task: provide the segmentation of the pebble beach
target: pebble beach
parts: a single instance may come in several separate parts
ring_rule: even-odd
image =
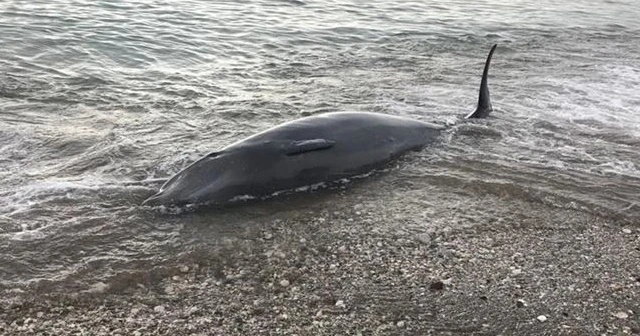
[[[535,212],[517,222],[500,221],[457,228],[447,226],[417,235],[379,223],[386,220],[379,210],[356,205],[315,218],[297,217],[284,221],[277,219],[246,229],[241,235],[226,239],[216,251],[199,251],[200,262],[178,265],[172,270],[119,280],[120,289],[100,283],[81,293],[29,296],[2,305],[0,312],[0,332],[5,335],[441,335],[631,335],[640,333],[640,267],[637,261],[640,254],[640,227],[608,222],[570,210],[551,209],[557,222],[539,222]]]

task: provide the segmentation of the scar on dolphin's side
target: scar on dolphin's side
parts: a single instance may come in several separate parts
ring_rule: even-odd
[[[431,143],[439,141],[443,126],[406,118],[371,112],[330,112],[306,117],[281,124],[206,155],[174,175],[160,188],[159,192],[144,201],[143,205],[223,204],[239,199],[267,197],[276,193],[362,175],[384,166],[391,161],[412,150],[418,150]],[[493,45],[487,57],[481,81],[477,109],[466,118],[486,118],[492,110],[488,86],[488,73],[492,57],[497,45]]]

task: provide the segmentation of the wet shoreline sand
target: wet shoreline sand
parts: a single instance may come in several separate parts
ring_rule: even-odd
[[[504,212],[520,209],[520,213],[506,219],[498,213],[495,218],[475,222],[462,211],[459,218],[437,218],[440,223],[420,232],[411,229],[406,216],[396,214],[386,218],[382,209],[345,203],[338,211],[316,212],[313,217],[303,212],[286,219],[275,217],[224,240],[216,250],[200,250],[165,272],[127,279],[77,294],[39,294],[2,304],[0,312],[0,334],[9,335],[250,335],[254,334],[291,335],[559,335],[640,334],[640,228],[632,222],[615,222],[582,212],[539,205],[537,211],[529,211],[527,203],[510,201]]]

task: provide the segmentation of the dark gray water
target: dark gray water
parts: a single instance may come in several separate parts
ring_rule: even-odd
[[[196,251],[210,248],[235,229],[299,215],[302,207],[309,217],[362,204],[389,215],[389,225],[403,226],[393,218],[419,218],[414,229],[447,221],[441,214],[464,211],[455,204],[471,204],[487,195],[527,201],[532,207],[545,206],[575,209],[614,220],[637,221],[640,217],[640,3],[634,0],[556,2],[552,1],[440,1],[436,2],[264,0],[248,1],[28,1],[0,3],[0,288],[5,292],[19,292],[35,288],[82,288],[175,264],[180,259],[197,257]],[[138,205],[166,178],[203,154],[284,121],[316,113],[342,110],[374,111],[452,125],[442,144],[411,156],[383,175],[357,184],[338,198],[329,193],[317,198],[307,195],[245,207],[175,216]],[[460,118],[473,110],[484,59],[492,43],[499,43],[489,80],[495,113],[492,119],[465,124]],[[499,204],[485,202],[472,213],[476,221],[493,220]]]

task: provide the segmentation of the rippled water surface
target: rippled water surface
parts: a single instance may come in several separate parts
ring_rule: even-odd
[[[334,1],[263,0],[249,1],[29,1],[5,1],[0,6],[0,269],[0,289],[11,292],[33,288],[87,288],[97,281],[108,282],[134,272],[166,267],[182,258],[197,257],[197,251],[214,247],[224,234],[268,220],[310,216],[358,204],[409,217],[430,216],[451,211],[452,205],[482,199],[486,195],[522,200],[534,207],[571,208],[618,221],[637,221],[640,217],[640,3],[634,0],[518,1]],[[158,188],[163,180],[203,154],[271,126],[306,115],[339,110],[375,111],[450,125],[442,144],[411,155],[386,173],[341,192],[299,196],[244,207],[173,215],[138,205]],[[495,112],[490,119],[465,123],[461,117],[473,110],[484,59],[492,43],[498,43],[489,80]],[[500,204],[487,202],[475,214],[479,221],[491,219]],[[428,210],[402,204],[429,204]]]

